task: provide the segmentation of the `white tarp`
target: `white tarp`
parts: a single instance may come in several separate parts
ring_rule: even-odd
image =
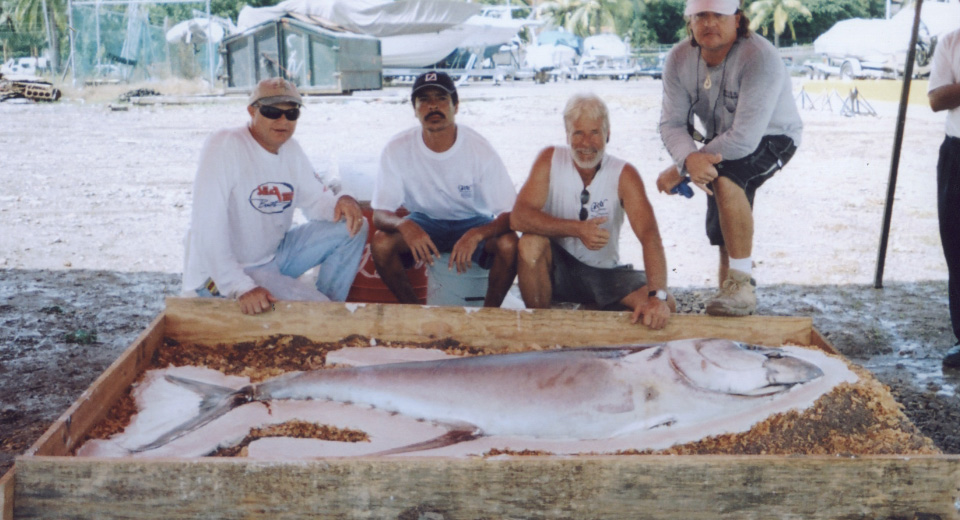
[[[226,31],[222,25],[216,21],[212,21],[206,18],[195,18],[183,21],[173,26],[166,34],[166,42],[173,44],[179,43],[192,44],[200,44],[209,42],[218,43],[224,38]]]
[[[482,5],[478,4],[440,0],[399,0],[395,2],[387,0],[286,0],[274,6],[258,8],[246,6],[239,13],[237,26],[242,30],[290,14],[308,17],[321,24],[354,33],[382,37],[422,33],[437,32],[460,24],[480,12]]]
[[[560,44],[544,44],[527,47],[523,67],[532,69],[536,71],[557,69],[568,70],[574,66],[577,56],[576,50],[566,45]]]
[[[908,6],[889,19],[851,19],[838,22],[814,41],[815,52],[833,57],[854,57],[866,62],[884,62],[892,57],[905,55],[910,41],[915,10],[912,6]],[[921,12],[920,38],[926,40],[960,27],[960,3],[925,2]]]
[[[612,59],[623,58],[628,58],[630,54],[629,49],[624,41],[614,34],[600,34],[585,38],[583,42],[585,57],[604,58]]]
[[[458,48],[476,48],[499,45],[510,42],[524,25],[540,23],[535,21],[510,19],[505,17],[480,15],[483,4],[443,0],[286,0],[274,6],[261,8],[243,7],[237,19],[241,30],[288,15],[326,27],[377,37],[381,40],[382,63],[384,67],[424,67],[432,65],[446,57]]]

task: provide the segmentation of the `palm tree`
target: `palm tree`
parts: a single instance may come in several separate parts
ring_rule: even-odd
[[[547,15],[553,23],[564,28],[581,37],[601,33],[604,27],[614,28],[616,22],[615,13],[617,9],[616,1],[606,0],[554,0],[540,4],[541,12]]]
[[[37,31],[43,31],[47,36],[47,43],[49,47],[52,65],[55,71],[59,69],[60,41],[61,28],[66,28],[68,24],[67,19],[67,4],[65,0],[15,0],[14,17],[20,30]]]
[[[766,36],[772,24],[774,35],[774,45],[779,48],[779,38],[786,28],[790,29],[792,38],[796,40],[796,35],[793,22],[801,17],[811,19],[812,15],[809,9],[804,5],[803,0],[754,0],[749,6],[748,11],[751,19],[750,28],[755,31],[759,29]]]

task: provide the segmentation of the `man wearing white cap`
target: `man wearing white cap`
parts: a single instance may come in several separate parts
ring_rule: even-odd
[[[302,98],[293,84],[279,77],[260,81],[249,98],[247,110],[251,118],[249,125],[216,131],[204,144],[194,185],[191,223],[186,239],[183,293],[190,296],[236,298],[244,314],[256,314],[271,309],[274,302],[280,300],[325,301],[345,299],[357,271],[367,234],[367,225],[357,201],[347,195],[337,197],[316,178],[313,167],[298,143],[292,139],[301,110]],[[314,288],[296,279],[317,264],[321,266]],[[292,228],[293,211],[299,208],[309,220]]]
[[[659,190],[668,193],[686,178],[707,193],[708,205],[706,227],[711,244],[720,247],[719,293],[707,302],[707,314],[723,316],[752,315],[756,309],[755,283],[752,278],[753,202],[756,189],[789,161],[800,142],[802,123],[793,97],[790,77],[777,51],[769,42],[748,29],[749,21],[741,10],[739,0],[688,0],[685,12],[689,37],[671,49],[665,62],[663,80],[664,93],[660,129],[662,140],[676,164],[661,173],[657,183]],[[702,122],[703,134],[694,127],[694,115]]]

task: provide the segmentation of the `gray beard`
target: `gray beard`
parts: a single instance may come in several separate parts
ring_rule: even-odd
[[[598,151],[598,154],[595,159],[588,162],[582,162],[578,157],[576,150],[573,150],[573,160],[576,166],[583,169],[591,169],[595,168],[601,164],[605,156],[605,151],[603,150]]]

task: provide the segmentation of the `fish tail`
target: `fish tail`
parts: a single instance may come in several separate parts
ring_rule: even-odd
[[[254,390],[252,386],[247,386],[239,390],[171,375],[166,375],[166,380],[197,393],[201,398],[198,415],[162,435],[152,442],[129,451],[136,453],[156,449],[196,430],[224,415],[233,409],[254,400]]]

